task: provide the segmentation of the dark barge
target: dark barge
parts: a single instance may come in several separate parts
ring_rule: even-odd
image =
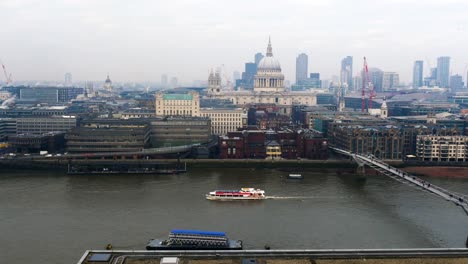
[[[147,250],[241,250],[243,247],[241,240],[229,240],[224,232],[203,231],[193,230],[172,230],[167,240],[159,239],[151,239],[148,243],[146,247]]]

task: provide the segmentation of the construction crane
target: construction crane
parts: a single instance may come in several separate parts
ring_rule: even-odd
[[[12,83],[12,78],[10,77],[12,77],[11,73],[8,75],[6,68],[2,61],[0,61],[0,62],[2,65],[3,71],[6,81],[5,81],[7,86],[8,84]]]
[[[363,60],[363,69],[362,92],[361,111],[361,112],[365,112],[365,104],[366,106],[365,99],[365,94],[366,86],[367,84],[367,89],[369,89],[369,104],[368,108],[372,108],[372,100],[375,96],[375,91],[374,91],[372,83],[371,84],[368,71],[368,67],[366,57],[364,57]]]

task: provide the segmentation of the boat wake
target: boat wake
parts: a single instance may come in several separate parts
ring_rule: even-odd
[[[298,200],[305,199],[343,199],[348,198],[350,197],[332,196],[265,196],[265,199],[274,199],[278,200],[285,199],[300,199]]]
[[[318,197],[310,196],[266,196],[265,199],[313,199]]]

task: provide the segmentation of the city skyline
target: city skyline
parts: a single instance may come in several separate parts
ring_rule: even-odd
[[[385,0],[378,3],[363,1],[357,4],[344,1],[294,1],[280,7],[266,1],[226,3],[207,1],[202,4],[189,1],[167,2],[143,1],[131,4],[121,1],[84,1],[71,0],[46,4],[42,1],[32,0],[9,0],[0,2],[0,15],[10,26],[0,28],[0,34],[7,37],[0,50],[0,57],[14,80],[63,80],[64,73],[71,72],[74,81],[101,80],[109,73],[114,81],[160,81],[162,74],[177,77],[180,84],[208,78],[210,69],[224,65],[229,77],[235,71],[243,71],[245,62],[251,62],[254,54],[263,52],[269,35],[275,48],[275,55],[281,63],[286,79],[295,82],[295,60],[299,53],[305,53],[310,57],[309,72],[320,72],[323,79],[329,79],[333,75],[340,75],[340,60],[348,55],[354,58],[353,77],[362,69],[362,57],[366,56],[370,67],[375,67],[386,71],[399,73],[401,82],[410,83],[413,78],[413,65],[416,60],[424,60],[424,76],[428,75],[429,68],[437,66],[437,57],[450,56],[450,75],[459,74],[465,78],[468,56],[460,43],[467,43],[466,31],[468,20],[463,11],[468,7],[468,3],[458,0],[442,1],[430,0],[421,5],[419,1]],[[400,13],[399,19],[393,19],[391,10]],[[314,17],[309,16],[310,10],[314,10]],[[344,23],[349,30],[342,32]],[[414,16],[416,10],[424,15]],[[266,7],[267,12],[257,13]]]

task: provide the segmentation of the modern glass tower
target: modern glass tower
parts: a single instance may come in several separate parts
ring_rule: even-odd
[[[348,56],[344,58],[343,58],[341,62],[341,64],[340,79],[341,83],[345,83],[347,84],[349,89],[353,90],[354,83],[353,82],[353,74],[352,76],[353,70],[353,58],[352,56]]]
[[[450,63],[450,57],[445,56],[443,57],[439,57],[437,60],[437,82],[440,87],[444,88],[448,88],[449,86]]]
[[[300,53],[296,59],[296,84],[301,84],[302,81],[307,79],[308,71],[308,56],[304,53]]]
[[[423,86],[423,61],[419,60],[418,60],[414,62],[413,73],[413,88],[418,88]]]

